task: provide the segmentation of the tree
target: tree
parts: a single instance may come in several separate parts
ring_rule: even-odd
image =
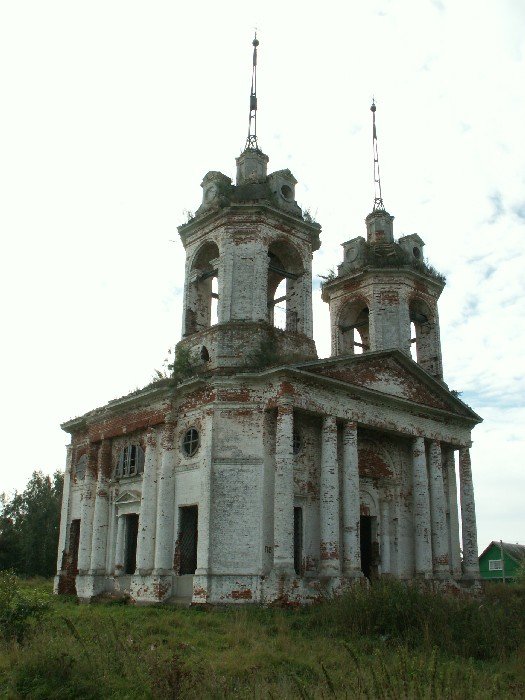
[[[63,483],[63,473],[56,471],[51,478],[39,471],[34,471],[23,493],[17,493],[9,500],[5,494],[0,495],[0,569],[11,568],[20,574],[28,576],[38,575],[49,576],[55,574]]]

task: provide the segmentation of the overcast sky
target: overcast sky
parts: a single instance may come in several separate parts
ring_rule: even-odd
[[[260,147],[270,156],[270,171],[289,167],[298,180],[297,202],[311,210],[323,227],[321,250],[314,255],[314,274],[322,274],[342,260],[341,242],[365,233],[364,220],[373,204],[370,104],[375,95],[384,206],[395,216],[395,236],[416,232],[425,240],[428,260],[448,277],[440,308],[445,380],[486,420],[474,430],[473,460],[480,550],[493,538],[525,543],[524,373],[525,335],[525,3],[520,0],[432,0],[293,2],[212,2],[4,0],[0,4],[0,225],[3,244],[1,287],[3,310],[1,357],[4,440],[0,470],[0,492],[23,488],[34,468],[50,473],[64,465],[67,437],[58,424],[146,384],[180,337],[184,253],[175,228],[200,204],[202,176],[211,169],[234,175],[235,159],[246,141],[253,27],[259,30],[258,129]],[[328,307],[320,301],[319,278],[314,278],[315,339],[320,357],[329,355]]]

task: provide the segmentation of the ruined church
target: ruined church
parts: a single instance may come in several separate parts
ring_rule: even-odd
[[[330,315],[331,357],[318,360],[313,335],[312,304],[312,256],[319,249],[321,228],[295,201],[296,179],[288,169],[268,174],[268,158],[257,145],[256,42],[255,38],[247,145],[236,161],[236,183],[219,171],[207,172],[202,182],[202,201],[193,218],[178,228],[186,257],[182,328],[173,375],[61,425],[71,438],[67,451],[55,591],[74,593],[83,601],[103,593],[127,594],[138,603],[172,601],[215,604],[288,602],[305,603],[342,592],[357,581],[386,577],[404,580],[423,579],[434,585],[471,586],[479,580],[475,508],[469,449],[472,429],[481,420],[443,381],[438,302],[446,280],[425,261],[423,240],[416,233],[394,239],[393,218],[385,209],[380,189],[374,104],[372,108],[376,190],[373,209],[366,218],[364,234],[343,243],[342,262],[321,288]]]

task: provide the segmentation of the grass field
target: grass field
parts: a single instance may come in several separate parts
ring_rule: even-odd
[[[494,587],[483,601],[466,601],[427,594],[392,583],[374,586],[370,592],[359,589],[343,598],[306,609],[227,608],[223,609],[180,609],[167,606],[141,607],[112,603],[79,605],[72,599],[51,597],[51,582],[31,580],[22,584],[22,593],[37,590],[50,606],[42,620],[33,624],[25,640],[20,643],[6,638],[0,644],[0,686],[3,697],[10,698],[351,698],[480,698],[525,697],[525,590]]]

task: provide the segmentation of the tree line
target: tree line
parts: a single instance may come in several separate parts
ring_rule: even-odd
[[[41,576],[48,577],[56,574],[56,567],[61,505],[64,473],[57,471],[51,476],[45,475],[40,471],[34,471],[24,490],[9,497],[4,493],[0,494],[0,570],[11,569],[21,576]]]

